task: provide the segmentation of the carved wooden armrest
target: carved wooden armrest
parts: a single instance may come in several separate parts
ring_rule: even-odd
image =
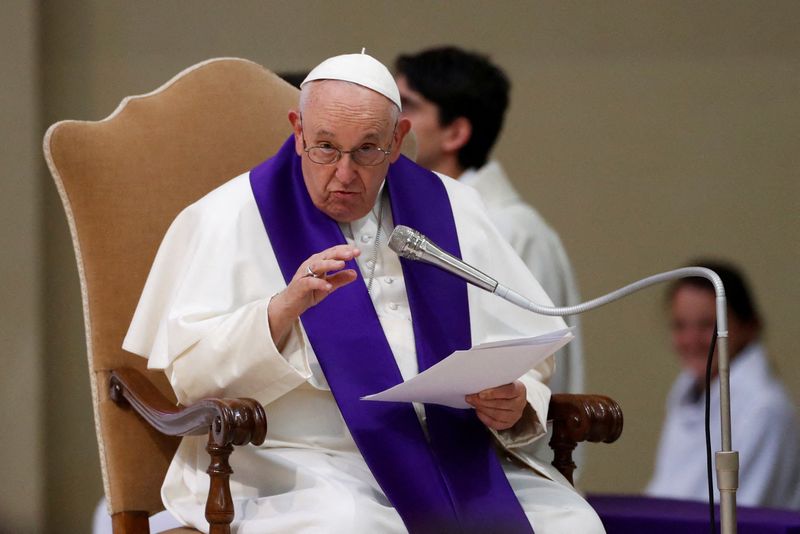
[[[209,493],[206,505],[206,518],[210,525],[210,534],[230,534],[230,525],[235,515],[230,489],[229,478],[232,473],[228,460],[234,445],[254,444],[261,445],[266,438],[267,428],[266,414],[262,405],[253,399],[243,398],[234,399],[220,398],[203,399],[188,406],[177,406],[168,399],[140,372],[132,368],[119,368],[112,371],[110,381],[110,396],[115,403],[129,405],[150,425],[163,434],[175,436],[201,435],[208,432],[208,443],[206,449],[211,457],[208,473],[211,479]]]
[[[619,404],[611,398],[600,395],[574,394],[552,394],[549,408],[549,418],[553,424],[553,430],[550,445],[554,452],[553,464],[572,484],[575,465],[572,459],[572,452],[578,443],[583,441],[612,443],[618,439],[621,434],[623,426],[623,415]]]

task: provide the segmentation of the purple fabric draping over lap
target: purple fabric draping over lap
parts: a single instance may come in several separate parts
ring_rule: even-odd
[[[648,534],[706,534],[710,532],[708,505],[702,502],[654,498],[638,496],[606,495],[590,495],[586,498],[600,517],[608,534],[636,534],[644,532]],[[738,506],[737,511],[738,534],[800,534],[800,513],[792,511]],[[717,531],[719,532],[719,509],[717,505]]]
[[[426,405],[430,444],[410,403],[360,402],[360,397],[397,385],[403,380],[361,276],[357,281],[339,289],[301,316],[303,325],[350,432],[372,472],[411,533],[470,532],[533,532],[529,523],[494,453],[489,433],[472,411]],[[277,154],[251,171],[250,178],[256,202],[286,283],[308,257],[333,245],[347,243],[337,223],[314,206],[304,185],[300,158],[295,154],[293,138],[289,138]],[[471,347],[466,283],[427,265],[401,259],[413,322],[419,367],[423,371],[454,351]],[[422,231],[448,252],[461,256],[450,202],[439,178],[403,157],[390,167],[386,180],[395,224],[405,224]],[[353,260],[346,266],[360,272]]]

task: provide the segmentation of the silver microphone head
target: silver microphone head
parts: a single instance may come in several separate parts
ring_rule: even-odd
[[[389,248],[399,256],[407,259],[421,261],[435,266],[459,277],[474,285],[491,292],[495,290],[498,284],[495,280],[456,257],[444,251],[418,231],[406,226],[397,225],[389,238]]]
[[[418,260],[422,258],[422,247],[425,240],[424,236],[417,231],[409,227],[402,225],[397,225],[390,236],[388,247],[400,256],[406,258],[414,260]]]

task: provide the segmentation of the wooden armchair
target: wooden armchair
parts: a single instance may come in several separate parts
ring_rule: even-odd
[[[298,91],[261,66],[243,59],[225,58],[206,61],[185,70],[154,92],[124,99],[112,115],[98,122],[64,121],[49,127],[44,140],[44,154],[64,205],[71,232],[80,275],[91,386],[104,487],[115,533],[147,533],[149,516],[163,510],[159,489],[181,436],[207,434],[211,481],[206,513],[212,533],[227,533],[234,514],[228,481],[231,471],[227,461],[234,445],[262,444],[268,431],[264,408],[251,399],[208,399],[180,408],[164,374],[145,371],[146,360],[120,348],[159,243],[177,212],[228,179],[250,169],[274,152],[291,132],[285,112],[296,103]],[[571,480],[571,452],[578,441],[614,441],[621,433],[622,417],[618,405],[605,397],[554,395],[551,405],[555,431],[551,443],[557,453],[554,464]],[[177,529],[169,532],[195,532],[191,529]]]

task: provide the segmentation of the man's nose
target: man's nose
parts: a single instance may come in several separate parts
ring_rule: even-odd
[[[336,175],[339,180],[344,183],[348,183],[354,179],[356,175],[356,166],[351,153],[343,153],[335,166],[336,170]]]

